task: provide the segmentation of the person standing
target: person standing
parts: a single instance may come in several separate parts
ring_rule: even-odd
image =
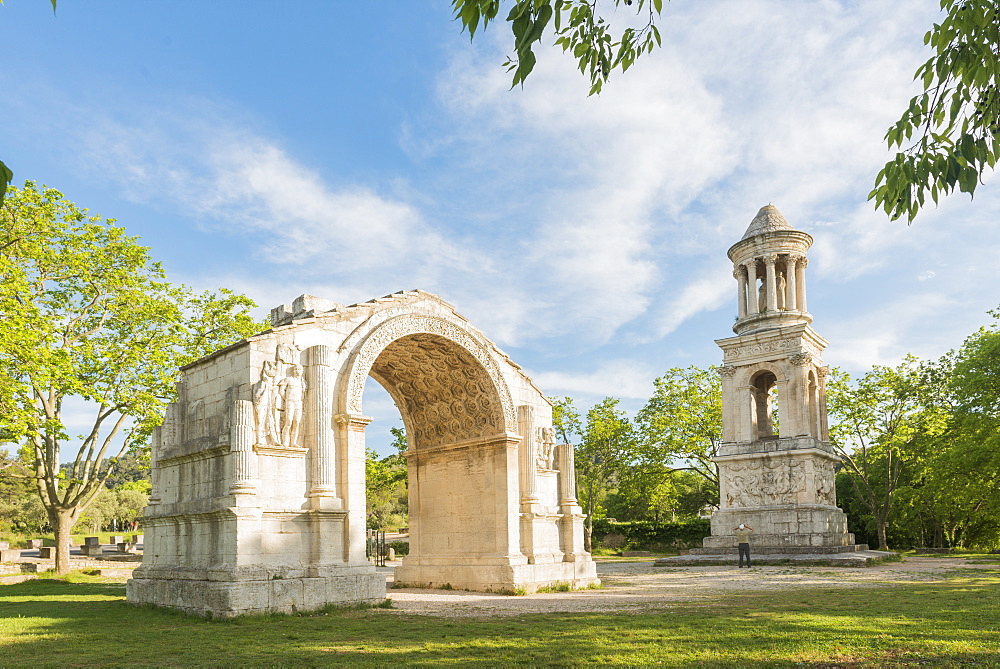
[[[745,555],[747,568],[751,567],[750,558],[750,546],[749,542],[751,533],[755,530],[751,527],[742,523],[733,530],[738,544],[739,563],[738,567],[742,569]]]

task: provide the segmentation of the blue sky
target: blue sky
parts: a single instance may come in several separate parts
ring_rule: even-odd
[[[651,393],[653,379],[672,366],[718,364],[721,355],[713,340],[731,335],[736,290],[726,253],[762,205],[773,202],[793,225],[815,237],[808,270],[809,306],[817,330],[831,341],[825,362],[857,373],[874,363],[894,364],[906,353],[937,357],[988,320],[985,311],[1000,305],[999,193],[989,178],[974,201],[959,195],[922,214],[913,226],[889,222],[865,201],[874,177],[888,156],[881,137],[915,92],[911,74],[926,57],[921,38],[937,16],[937,1],[677,0],[666,5],[661,48],[592,98],[570,59],[546,48],[524,89],[508,90],[506,25],[495,25],[470,45],[444,2],[99,2],[61,1],[55,17],[47,0],[7,0],[0,8],[0,42],[3,46],[0,156],[15,172],[15,184],[29,178],[58,188],[77,204],[118,220],[163,262],[172,279],[201,289],[225,286],[248,293],[266,310],[306,292],[349,304],[403,289],[421,288],[439,294],[491,337],[551,395],[574,395],[582,409],[610,394],[635,411]],[[376,446],[398,416],[373,382],[365,410],[376,417],[368,436]]]

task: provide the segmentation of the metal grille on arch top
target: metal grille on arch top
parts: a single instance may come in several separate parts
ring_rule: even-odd
[[[440,298],[422,291],[406,291],[348,307],[305,295],[272,311],[272,329],[185,366],[178,394],[153,438],[152,461],[153,494],[146,512],[144,561],[127,585],[128,601],[175,607],[193,613],[221,616],[317,609],[334,602],[376,602],[385,597],[385,580],[366,559],[365,429],[370,420],[362,411],[363,386],[370,375],[394,398],[407,430],[411,551],[396,572],[396,583],[503,591],[567,582],[579,587],[597,582],[594,562],[583,549],[582,513],[575,497],[572,446],[554,444],[550,404],[519,367]]]

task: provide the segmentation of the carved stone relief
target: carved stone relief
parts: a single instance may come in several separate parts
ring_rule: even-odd
[[[768,460],[752,460],[727,464],[720,472],[724,479],[727,507],[745,507],[762,506],[797,503],[797,494],[806,490],[806,482],[800,462],[792,459]]]
[[[546,471],[550,471],[554,469],[555,442],[555,430],[550,427],[538,428],[536,456],[536,465],[538,470]]]
[[[299,362],[299,348],[285,343],[278,345],[274,360],[263,361],[260,379],[252,386],[252,397],[255,421],[255,445],[263,447],[297,447],[303,411],[303,400],[306,387]]]
[[[835,468],[832,462],[822,461],[824,462],[818,462],[814,465],[816,469],[814,476],[816,487],[816,495],[817,503],[836,506],[835,485]]]
[[[516,431],[516,417],[513,403],[497,363],[478,340],[452,323],[436,318],[424,316],[401,316],[384,322],[362,345],[353,365],[346,392],[346,405],[349,412],[361,412],[362,395],[365,381],[376,362],[394,342],[410,335],[434,335],[458,345],[448,347],[453,351],[464,349],[463,356],[469,358],[455,371],[466,376],[465,382],[481,386],[481,390],[469,398],[474,402],[497,400],[505,423],[494,434],[508,430]],[[408,377],[416,383],[424,382],[432,386],[435,382],[419,373]],[[442,360],[439,365],[448,366]],[[488,397],[477,397],[480,393]]]
[[[752,355],[757,355],[767,353],[780,352],[785,350],[797,348],[800,342],[793,340],[776,340],[774,341],[764,342],[749,344],[728,349],[723,353],[726,360]]]
[[[804,366],[809,365],[812,361],[812,355],[809,353],[798,353],[789,357],[789,361],[796,366]]]
[[[381,352],[371,369],[372,375],[381,383],[393,389],[392,396],[403,403],[410,420],[408,427],[413,429],[412,444],[418,448],[443,445],[495,435],[504,432],[503,410],[498,393],[486,372],[467,350],[439,336],[427,334],[415,334],[394,341]]]

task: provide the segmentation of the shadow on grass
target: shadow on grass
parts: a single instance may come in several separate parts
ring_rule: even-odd
[[[559,665],[604,663],[676,665],[695,662],[712,666],[758,663],[781,666],[804,663],[847,663],[854,662],[1000,665],[1000,578],[991,575],[876,589],[800,590],[742,594],[715,602],[679,603],[666,609],[639,614],[529,614],[482,620],[409,615],[390,610],[340,610],[317,615],[281,616],[211,621],[156,608],[133,607],[124,602],[124,585],[41,580],[0,587],[0,633],[5,665],[59,666],[102,665],[204,665],[439,664],[483,665],[510,664]]]

